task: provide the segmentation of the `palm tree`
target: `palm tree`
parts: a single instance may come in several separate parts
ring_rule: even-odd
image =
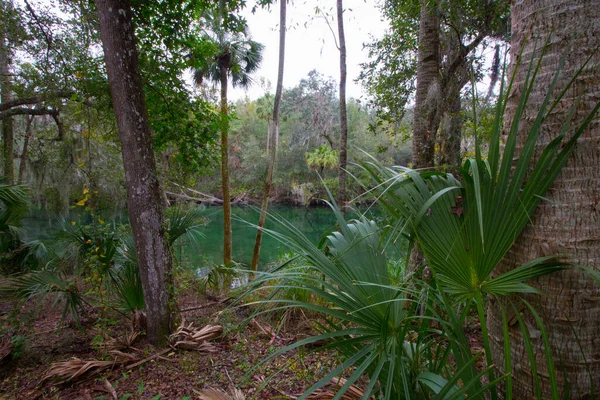
[[[526,107],[526,115],[537,109],[544,100],[544,95],[562,56],[567,58],[553,93],[558,95],[586,61],[593,57],[542,126],[537,146],[538,151],[560,133],[561,122],[567,119],[573,104],[577,105],[574,122],[579,122],[595,107],[600,95],[600,81],[597,67],[600,59],[597,49],[600,45],[600,9],[595,2],[580,0],[516,0],[512,6],[511,62],[522,52],[522,59],[527,60],[540,49],[547,38],[552,39],[538,74],[538,84],[534,87]],[[583,134],[571,158],[532,217],[532,224],[519,238],[501,266],[504,272],[527,260],[546,255],[560,254],[573,264],[584,265],[596,269],[600,267],[600,207],[598,203],[598,189],[600,185],[600,125],[596,119]],[[562,272],[544,277],[536,284],[546,295],[527,298],[545,318],[546,329],[551,335],[550,341],[557,365],[556,379],[560,382],[569,381],[561,398],[580,399],[597,397],[600,387],[600,342],[598,338],[600,315],[600,286],[580,270],[571,267]],[[534,398],[535,392],[531,381],[539,379],[543,385],[543,393],[537,398],[549,398],[548,381],[551,377],[543,362],[538,364],[537,374],[530,366],[520,330],[511,331],[511,354],[513,362],[514,398]],[[496,302],[489,307],[488,317],[496,365],[503,365],[501,310]],[[516,72],[515,81],[507,109],[506,126],[512,120],[527,72],[526,63],[512,65]],[[535,120],[525,117],[521,123],[519,150],[524,153],[522,134]],[[541,340],[532,338],[536,356],[540,354]]]
[[[220,83],[221,91],[221,112],[225,119],[228,114],[227,99],[228,80],[230,76],[233,87],[248,87],[252,82],[250,75],[258,69],[262,58],[263,45],[250,39],[246,32],[231,32],[226,29],[223,22],[226,3],[222,2],[219,8],[212,13],[205,16],[210,29],[208,36],[217,45],[218,50],[212,58],[204,60],[203,67],[194,71],[194,79],[198,85],[206,78],[215,83]],[[231,264],[232,257],[231,207],[229,185],[228,146],[228,125],[225,120],[221,129],[221,167],[224,214],[224,265]]]
[[[338,166],[339,158],[339,152],[330,148],[326,145],[321,145],[312,152],[306,154],[306,160],[308,168],[313,168],[317,171],[322,175],[325,168],[330,169],[336,168]]]

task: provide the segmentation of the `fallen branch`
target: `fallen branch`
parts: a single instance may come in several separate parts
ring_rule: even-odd
[[[214,305],[219,304],[221,303],[219,302],[210,302],[212,303],[208,303],[198,306],[191,307],[181,310],[180,313],[192,311],[200,309]]]
[[[167,348],[158,353],[155,354],[135,363],[127,366],[125,370],[130,370],[146,363],[150,361],[163,355],[172,350],[171,348]]]
[[[104,384],[108,392],[111,396],[113,400],[118,400],[118,396],[114,388],[110,382],[105,378],[104,379]]]

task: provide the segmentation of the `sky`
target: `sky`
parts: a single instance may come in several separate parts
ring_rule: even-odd
[[[287,28],[284,77],[284,89],[296,86],[302,78],[306,78],[311,70],[316,69],[326,77],[331,76],[339,83],[339,52],[336,46],[337,34],[337,14],[334,0],[290,0],[287,9]],[[370,36],[379,37],[384,33],[387,23],[383,21],[374,0],[344,0],[344,23],[347,52],[347,97],[359,98],[364,95],[360,84],[354,82],[360,72],[360,63],[368,60],[367,53],[362,44],[370,41]],[[248,96],[251,100],[263,96],[267,88],[260,84],[260,78],[264,78],[271,83],[270,93],[274,93],[277,79],[279,36],[279,2],[275,3],[270,10],[258,9],[255,14],[251,14],[251,7],[246,9],[245,13],[252,39],[265,45],[263,60],[260,70],[253,75],[256,82],[246,91],[239,89],[231,89],[229,97],[234,100]],[[322,13],[316,15],[315,8],[320,6]],[[327,15],[331,29],[328,25],[323,14]],[[335,32],[335,40],[332,30]]]

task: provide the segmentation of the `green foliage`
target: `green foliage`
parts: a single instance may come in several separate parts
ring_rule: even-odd
[[[371,96],[370,104],[374,109],[378,119],[371,125],[372,129],[386,127],[397,133],[405,114],[405,107],[410,97],[415,92],[420,11],[422,2],[414,0],[406,1],[385,0],[380,5],[383,16],[389,21],[390,29],[379,39],[364,45],[368,50],[369,61],[362,64],[362,69],[359,78]],[[448,81],[451,75],[458,77],[462,87],[469,81],[460,76],[466,74],[457,67],[456,56],[463,65],[474,64],[479,72],[483,68],[482,57],[473,55],[475,49],[466,49],[477,37],[492,37],[497,40],[505,40],[509,13],[508,1],[502,0],[483,2],[464,0],[426,2],[430,11],[440,19],[441,60],[440,77],[442,81]],[[456,42],[460,45],[462,54],[457,51]]]
[[[56,294],[54,305],[64,302],[63,317],[69,312],[75,322],[79,322],[79,314],[83,309],[84,299],[77,285],[75,277],[68,277],[62,273],[50,271],[37,271],[6,279],[0,287],[0,297],[8,300],[25,299],[30,299],[36,297],[44,298],[49,294]]]
[[[198,280],[198,291],[201,293],[206,294],[208,289],[211,289],[216,292],[222,293],[223,291],[227,291],[233,280],[239,274],[232,264],[227,266],[221,264],[219,265],[212,265],[201,268],[197,271],[199,277]]]
[[[493,272],[530,220],[531,215],[566,162],[574,147],[578,138],[593,118],[600,107],[600,102],[579,126],[570,126],[577,103],[558,135],[534,158],[536,145],[542,123],[560,100],[567,89],[557,95],[553,103],[549,100],[565,59],[561,60],[555,76],[526,136],[517,163],[513,163],[521,121],[542,60],[544,47],[538,63],[532,58],[519,102],[502,152],[499,144],[507,98],[502,98],[498,103],[492,129],[488,157],[484,160],[480,144],[476,143],[475,158],[467,160],[459,171],[460,181],[450,174],[432,173],[420,173],[403,167],[385,168],[375,161],[363,165],[376,181],[375,197],[392,222],[390,232],[394,237],[407,232],[418,244],[442,291],[467,302],[467,309],[472,305],[476,308],[481,325],[487,365],[493,366],[484,310],[484,295],[500,297],[521,293],[539,293],[525,281],[565,268],[566,264],[551,256],[536,259],[500,275]],[[553,363],[544,328],[534,309],[527,305],[539,326],[546,346],[546,359],[549,371],[553,370]],[[559,396],[552,371],[551,384],[554,398]],[[495,381],[493,369],[489,369],[489,381]],[[565,139],[566,132],[575,132],[569,139]],[[505,319],[504,330],[509,330]],[[497,397],[493,389],[492,398]]]
[[[336,395],[340,396],[364,374],[369,377],[364,399],[372,395],[395,399],[426,398],[432,393],[473,393],[488,390],[479,384],[480,375],[473,366],[476,357],[470,356],[465,360],[461,355],[468,352],[461,326],[447,322],[439,316],[444,305],[436,296],[434,291],[404,279],[396,286],[392,284],[397,280],[390,275],[386,258],[380,247],[381,231],[375,222],[364,218],[347,223],[337,207],[333,206],[340,231],[331,233],[322,249],[315,246],[293,226],[284,220],[278,219],[278,225],[286,234],[269,231],[297,254],[298,258],[285,262],[273,271],[260,274],[254,284],[274,288],[273,294],[263,302],[282,310],[292,310],[300,307],[320,314],[323,319],[320,325],[322,333],[299,341],[275,352],[266,360],[308,344],[325,341],[324,349],[336,349],[341,356],[340,364],[307,390],[300,398],[304,398],[350,368],[351,372],[347,382]],[[456,384],[458,379],[444,378],[450,366],[447,362],[448,353],[432,322],[457,333],[456,337],[446,337],[452,349],[463,349],[456,352],[457,375],[466,386],[459,388]],[[276,295],[291,289],[296,293],[300,288],[311,296],[293,297]],[[418,310],[426,310],[424,315],[418,317]]]
[[[380,229],[374,221],[363,218],[348,223],[334,204],[339,230],[330,234],[323,248],[317,248],[293,226],[285,220],[275,218],[284,233],[268,231],[297,254],[302,266],[284,263],[271,272],[261,274],[254,285],[267,285],[277,279],[282,280],[274,285],[274,292],[299,285],[324,301],[324,305],[303,300],[270,297],[263,301],[285,309],[301,307],[323,315],[322,334],[304,339],[283,348],[267,359],[316,341],[326,341],[325,348],[338,350],[342,357],[340,364],[312,386],[299,398],[304,398],[334,377],[347,372],[350,376],[336,395],[337,399],[364,374],[369,378],[363,399],[373,395],[385,398],[479,398],[489,390],[492,399],[497,399],[497,388],[505,379],[507,398],[512,397],[512,380],[509,374],[496,378],[485,316],[485,296],[503,297],[523,293],[539,293],[526,281],[564,268],[566,264],[551,257],[539,258],[500,275],[493,272],[526,225],[543,195],[565,164],[577,140],[600,108],[600,102],[580,125],[573,127],[570,122],[577,104],[557,137],[534,157],[540,126],[569,88],[563,90],[551,104],[552,90],[560,72],[560,67],[526,136],[517,163],[513,164],[520,124],[541,62],[532,59],[524,86],[502,154],[498,145],[507,97],[498,101],[488,156],[484,159],[478,142],[474,159],[467,160],[459,170],[460,180],[449,174],[434,172],[419,172],[403,167],[385,168],[373,158],[361,165],[376,183],[370,191],[387,218],[386,229]],[[406,239],[416,240],[434,277],[430,284],[401,272],[399,278],[390,274],[385,249],[386,242]],[[463,329],[464,322],[474,313],[480,325],[485,352],[485,368],[478,370],[475,364],[479,355],[473,354]],[[560,398],[548,336],[538,312],[526,301],[521,299],[524,309],[533,316],[544,344],[553,398]],[[502,305],[503,340],[505,371],[511,371],[510,335],[506,310]],[[525,338],[525,347],[534,370],[537,361],[530,340],[529,331],[513,301],[507,301],[512,306]],[[481,384],[481,377],[488,374],[487,383]],[[566,140],[567,132],[574,133]],[[536,393],[540,390],[536,379]]]
[[[339,159],[339,151],[331,149],[328,145],[325,145],[320,146],[312,152],[306,154],[306,162],[309,168],[313,168],[318,171],[322,173],[325,168],[329,169],[333,169],[337,167]]]
[[[0,273],[4,275],[10,275],[22,273],[37,268],[46,255],[47,249],[41,242],[37,241],[25,242],[23,239],[23,233],[21,227],[22,220],[29,207],[29,196],[24,186],[11,185],[0,179]]]

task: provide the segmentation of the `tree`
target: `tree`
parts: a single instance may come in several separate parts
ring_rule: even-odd
[[[346,79],[347,75],[346,66],[346,45],[343,18],[343,0],[336,0],[338,26],[340,61],[340,82],[339,86],[340,106],[340,139],[339,162],[339,179],[338,203],[344,213],[346,209],[347,193],[347,176],[346,172],[347,166],[348,124],[346,106]]]
[[[439,33],[439,22],[436,8],[427,0],[421,0],[421,5],[419,31],[419,41],[417,61],[417,79],[413,126],[413,168],[422,168],[434,166],[434,146],[439,116],[438,112],[441,102],[439,95],[440,42]]]
[[[162,196],[157,175],[151,135],[138,63],[135,34],[130,3],[126,0],[96,0],[96,6],[99,14],[100,30],[109,82],[122,149],[128,198],[128,210],[141,276],[146,306],[148,327],[147,332],[149,340],[155,344],[164,344],[174,322],[173,307],[172,260],[167,238],[165,236]]]
[[[269,128],[268,130],[267,145],[267,172],[265,182],[256,238],[251,264],[251,270],[255,271],[257,269],[260,253],[263,230],[265,224],[268,205],[271,190],[276,159],[277,145],[279,134],[279,118],[280,106],[283,89],[283,81],[286,31],[286,14],[287,0],[280,0],[279,55],[278,73],[276,91],[273,107],[273,130],[272,136]]]
[[[557,97],[592,54],[593,58],[576,79],[559,104],[543,123],[537,149],[542,148],[557,136],[572,107],[576,104],[575,124],[592,111],[600,96],[600,81],[597,67],[600,61],[600,54],[596,51],[600,45],[600,10],[596,4],[581,0],[517,0],[512,6],[511,68],[516,74],[512,91],[509,95],[505,125],[511,124],[528,68],[528,61],[534,54],[538,57],[546,39],[551,38],[538,73],[537,80],[526,107],[526,115],[535,115],[543,100],[550,82],[560,64],[559,59],[566,54],[566,62],[562,68],[553,96]],[[598,146],[600,139],[600,123],[596,117],[581,137],[573,154],[532,217],[532,223],[516,241],[508,256],[501,265],[503,272],[536,257],[558,255],[574,265],[584,265],[597,270],[600,266],[600,208],[598,204],[598,188],[600,184],[600,155]],[[600,315],[600,286],[585,273],[573,266],[564,271],[539,279],[537,286],[545,295],[527,297],[543,318],[549,336],[556,369],[555,376],[564,391],[560,398],[585,399],[597,397],[600,386],[600,342],[598,338]],[[543,344],[536,330],[529,330],[537,364],[537,372],[530,365],[518,323],[511,331],[512,380],[515,398],[550,398],[549,371],[544,358]],[[502,319],[498,303],[491,302],[488,315],[495,364],[503,366]],[[527,131],[533,122],[532,117],[521,120],[520,132]],[[539,379],[542,384],[541,397],[537,393],[534,382]],[[522,310],[523,317],[531,322],[532,316]],[[522,51],[521,63],[515,62]]]
[[[313,151],[306,154],[306,163],[309,168],[313,168],[322,175],[325,168],[332,169],[338,167],[339,157],[339,152],[330,148],[326,145],[322,145]]]
[[[0,10],[3,16],[0,26],[0,103],[4,104],[9,103],[12,99],[12,82],[10,66],[13,55],[9,45],[9,23],[12,19],[8,16],[13,13],[13,8],[12,1],[3,1],[0,4]],[[7,117],[2,122],[3,155],[4,161],[3,175],[11,184],[14,178],[13,155],[14,142],[13,121],[12,117]]]
[[[412,142],[416,152],[422,152],[420,162],[427,164],[446,164],[457,165],[460,159],[461,103],[460,95],[462,89],[471,79],[471,64],[475,65],[476,79],[480,78],[482,65],[476,50],[486,45],[486,38],[501,40],[505,34],[505,22],[509,3],[504,0],[477,2],[458,0],[440,2],[416,0],[401,2],[390,0],[383,3],[382,12],[390,21],[390,32],[380,40],[366,45],[373,60],[363,64],[360,78],[373,96],[373,102],[378,118],[377,125],[389,124],[391,130],[396,131],[404,115],[406,103],[415,90],[414,80],[417,75],[417,87],[420,75],[423,84],[417,88],[414,111],[414,128],[415,140],[427,140],[421,144]],[[434,147],[437,143],[440,150],[435,160]],[[428,85],[422,79],[430,75],[432,80]],[[430,41],[436,41],[436,46],[430,45]],[[433,69],[437,69],[437,74],[433,75]],[[438,134],[441,120],[442,128]]]
[[[218,50],[215,56],[205,62],[203,66],[195,70],[194,78],[199,85],[206,76],[212,81],[220,83],[221,113],[225,118],[228,114],[228,107],[227,96],[229,75],[233,86],[248,87],[251,83],[250,75],[257,70],[262,59],[263,45],[246,37],[244,33],[228,30],[224,20],[227,14],[225,2],[220,2],[220,7],[212,14],[207,16],[213,38],[218,46]],[[221,171],[223,198],[224,232],[224,265],[230,265],[232,260],[231,202],[229,183],[229,162],[228,123],[223,123],[221,130]]]

